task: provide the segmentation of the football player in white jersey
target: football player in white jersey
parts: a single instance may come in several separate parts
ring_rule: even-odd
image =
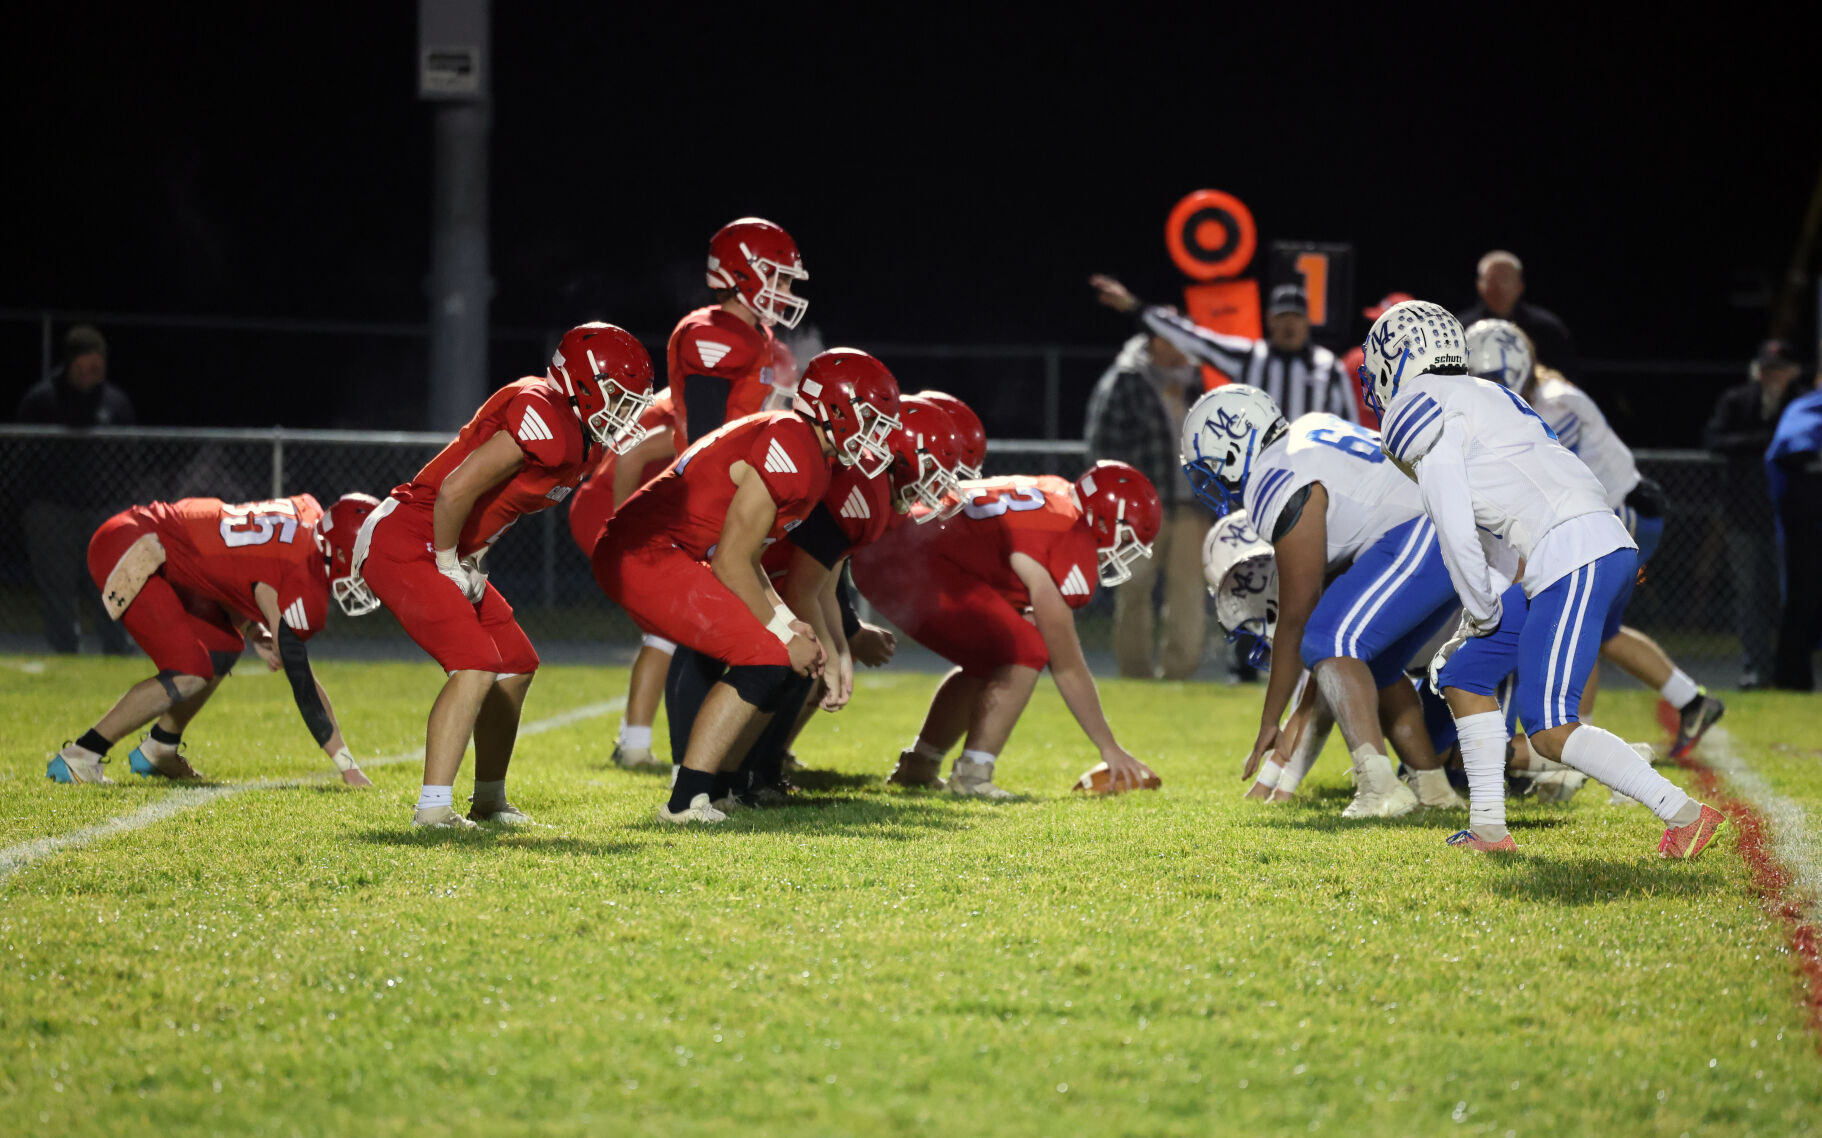
[[[1534,752],[1560,761],[1645,804],[1667,825],[1657,849],[1662,857],[1693,857],[1707,847],[1726,818],[1717,809],[1694,800],[1658,773],[1618,736],[1579,721],[1580,697],[1608,616],[1637,569],[1637,549],[1590,470],[1561,445],[1544,421],[1509,388],[1469,376],[1464,331],[1452,314],[1432,302],[1410,301],[1392,307],[1376,321],[1364,345],[1361,379],[1368,404],[1381,415],[1385,453],[1415,481],[1464,611],[1460,629],[1433,661],[1432,678],[1455,716],[1471,799],[1469,828],[1449,837],[1451,847],[1482,851],[1516,850],[1506,826],[1503,778],[1507,731],[1492,690],[1517,665],[1519,715]],[[1518,582],[1529,603],[1522,621],[1503,611],[1494,565]]]
[[[1560,444],[1583,460],[1602,485],[1608,505],[1617,513],[1638,545],[1639,565],[1647,563],[1660,542],[1664,526],[1664,498],[1660,487],[1640,475],[1630,449],[1619,439],[1591,398],[1555,370],[1535,364],[1534,348],[1520,327],[1505,320],[1481,320],[1466,329],[1469,374],[1497,382],[1520,394],[1554,431]],[[1620,623],[1635,586],[1629,581],[1603,630],[1601,655],[1657,691],[1679,714],[1679,728],[1671,749],[1672,758],[1684,758],[1725,710],[1723,702],[1706,694],[1650,637]],[[1581,712],[1590,713],[1599,668],[1591,678]]]
[[[1430,746],[1419,703],[1402,670],[1456,608],[1455,596],[1430,526],[1412,489],[1382,455],[1378,435],[1330,414],[1312,413],[1288,424],[1266,392],[1231,383],[1205,394],[1185,415],[1180,456],[1194,492],[1219,515],[1242,505],[1276,557],[1279,597],[1276,636],[1298,650],[1277,653],[1261,713],[1261,728],[1246,767],[1249,776],[1274,750],[1303,665],[1308,668],[1341,729],[1357,775],[1356,795],[1344,817],[1388,817],[1402,815],[1417,806],[1461,806]],[[1411,773],[1410,787],[1399,781],[1385,752],[1388,734]]]

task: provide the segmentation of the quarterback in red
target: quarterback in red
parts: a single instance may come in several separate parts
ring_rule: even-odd
[[[773,407],[783,407],[791,385],[790,359],[771,331],[775,324],[794,329],[807,309],[807,301],[792,294],[793,283],[808,279],[795,243],[781,227],[760,218],[743,218],[727,224],[711,238],[706,279],[718,303],[690,312],[676,326],[667,345],[667,368],[682,445],[692,444],[723,425],[766,408],[768,395],[780,395]]]
[[[316,743],[331,757],[348,786],[369,786],[345,744],[326,693],[315,680],[304,644],[325,623],[331,592],[353,615],[352,546],[361,523],[379,503],[368,495],[349,494],[337,501],[326,515],[312,495],[235,505],[215,499],[187,499],[132,507],[104,522],[90,541],[87,564],[107,610],[151,658],[158,673],[134,685],[94,727],[51,758],[46,775],[56,782],[109,783],[101,768],[108,750],[122,737],[151,722],[150,735],[128,756],[133,773],[187,779],[201,777],[178,752],[183,731],[229,674],[250,636],[268,668],[285,671],[301,714]]]
[[[355,571],[410,635],[449,675],[427,725],[425,776],[412,824],[466,829],[481,820],[520,825],[529,818],[507,801],[504,788],[521,710],[540,659],[501,594],[489,583],[482,561],[494,542],[522,516],[556,506],[581,482],[594,445],[620,450],[630,447],[638,418],[652,400],[650,356],[634,337],[616,326],[596,323],[573,328],[561,341],[546,376],[521,379],[494,393],[448,446],[374,511],[357,540]],[[477,750],[473,808],[465,819],[453,806],[453,782],[471,736]]]
[[[728,667],[696,718],[670,803],[658,813],[666,821],[720,821],[724,816],[710,805],[715,778],[740,735],[758,712],[775,712],[793,674],[817,672],[824,654],[809,625],[792,617],[759,565],[766,545],[800,523],[827,494],[832,461],[878,478],[895,459],[889,441],[898,429],[896,383],[877,359],[852,349],[832,349],[808,364],[794,410],[761,413],[729,424],[689,448],[667,472],[635,493],[608,523],[593,553],[597,583],[648,633],[682,645]]]
[[[1124,463],[1101,461],[1073,484],[1056,476],[998,478],[962,483],[962,512],[933,526],[897,525],[884,539],[854,556],[854,578],[861,593],[913,639],[957,665],[939,687],[918,738],[888,779],[896,785],[940,787],[941,760],[959,740],[964,744],[947,786],[953,793],[992,798],[1011,797],[992,782],[994,764],[1047,664],[1067,706],[1107,763],[1113,787],[1137,786],[1150,770],[1119,746],[1105,718],[1075,630],[1074,611],[1089,602],[1098,585],[1117,585],[1130,577],[1132,563],[1147,555],[1163,520],[1159,495],[1141,473]]]

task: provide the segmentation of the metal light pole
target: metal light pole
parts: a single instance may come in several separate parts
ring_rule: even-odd
[[[427,281],[430,332],[428,421],[433,430],[461,427],[487,394],[488,310],[493,288],[489,265],[488,180],[491,119],[490,82],[490,0],[419,0],[418,86],[420,98],[434,104],[435,166],[432,197],[431,265]]]

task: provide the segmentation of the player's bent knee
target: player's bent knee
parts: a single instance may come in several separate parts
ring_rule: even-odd
[[[1533,733],[1527,736],[1531,750],[1545,758],[1554,761],[1560,761],[1564,747],[1569,736],[1579,727],[1578,723],[1571,722],[1559,725],[1541,732]]]
[[[729,685],[742,700],[763,712],[777,711],[793,680],[798,677],[788,665],[735,665],[729,667],[721,680]]]
[[[209,684],[209,678],[168,670],[159,671],[154,677],[160,685],[172,704],[183,702],[201,692]]]

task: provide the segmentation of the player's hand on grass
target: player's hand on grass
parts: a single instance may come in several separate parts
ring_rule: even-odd
[[[801,676],[820,676],[827,656],[808,623],[793,619],[789,624],[793,635],[787,646],[791,669]]]
[[[1100,303],[1121,313],[1132,313],[1140,307],[1140,301],[1120,281],[1104,274],[1096,274],[1091,277],[1089,282],[1097,293],[1097,299]]]
[[[836,666],[825,674],[825,693],[820,705],[823,710],[835,713],[845,707],[852,697],[854,668],[853,657],[847,654],[838,654],[835,662]]]
[[[1245,780],[1254,778],[1262,762],[1275,748],[1279,732],[1276,724],[1267,724],[1262,726],[1253,748],[1244,765],[1241,778]]]
[[[886,629],[863,623],[860,630],[850,639],[850,647],[855,661],[869,668],[881,667],[890,661],[895,653],[896,644],[894,635]]]

